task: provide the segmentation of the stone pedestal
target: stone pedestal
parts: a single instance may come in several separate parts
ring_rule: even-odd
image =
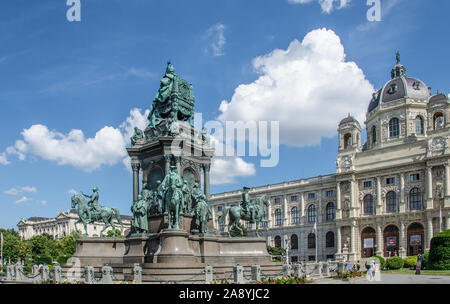
[[[160,248],[159,252],[157,256],[157,263],[162,263],[181,264],[185,265],[196,262],[193,250],[189,245],[188,239],[189,235],[186,231],[180,230],[163,230],[160,234]]]

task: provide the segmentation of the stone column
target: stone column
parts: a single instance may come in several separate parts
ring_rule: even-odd
[[[288,226],[290,223],[289,224],[288,210],[288,206],[287,195],[283,195],[283,218],[284,216],[283,223],[284,221],[284,226]]]
[[[378,215],[382,213],[382,205],[383,207],[382,200],[381,183],[381,179],[382,178],[378,177],[376,179],[377,186],[376,191],[377,189],[376,209],[376,215]]]
[[[352,178],[350,182],[350,217],[352,218],[356,216],[355,211],[356,213],[356,205],[357,207],[355,191],[356,189],[356,183],[355,178],[353,175]]]
[[[433,236],[433,229],[432,216],[428,216],[427,221],[426,235],[426,239],[425,250],[429,250],[430,248],[430,243]]]
[[[178,156],[173,157],[175,158],[176,168],[177,166],[177,171],[179,176],[182,177],[181,166],[181,158],[182,157]]]
[[[445,192],[444,205],[445,209],[446,207],[450,207],[450,164],[446,163],[448,164],[445,164]]]
[[[341,219],[342,217],[342,213],[341,198],[341,194],[340,183],[338,180],[336,187],[336,203],[337,207],[336,212],[336,219]]]
[[[400,257],[404,258],[406,255],[406,250],[407,246],[406,241],[407,237],[405,229],[405,225],[402,221],[402,223],[400,223],[399,242],[399,253]]]
[[[210,196],[210,165],[209,163],[207,164],[203,164],[204,178],[204,193],[206,197],[206,198],[209,202]]]
[[[445,229],[448,230],[450,229],[450,215],[449,213],[445,219]]]
[[[399,212],[402,213],[406,211],[405,196],[405,182],[404,173],[400,173],[400,199],[399,208]]]
[[[432,167],[427,167],[426,180],[426,185],[427,189],[426,190],[427,196],[426,205],[426,209],[432,209],[433,205],[432,203],[433,201],[432,181]]]
[[[352,222],[351,225],[351,249],[350,254],[353,258],[353,260],[356,256],[357,250],[358,237],[358,233],[357,229],[356,222]]]
[[[269,197],[269,206],[267,208],[267,212],[268,226],[266,227],[271,228],[272,226],[272,201]]]
[[[167,175],[169,173],[170,169],[170,164],[171,156],[170,154],[166,154],[165,156],[164,154],[165,164],[165,175]]]
[[[342,240],[341,227],[339,226],[337,226],[336,233],[336,244],[337,248],[336,253],[336,258],[340,258],[342,253]]]
[[[301,193],[300,194],[300,199],[299,208],[300,224],[302,224],[302,226],[305,222],[304,216],[305,216],[304,212],[305,204],[305,198],[304,200],[305,193],[303,192]]]
[[[132,161],[131,165],[133,173],[133,201],[136,202],[138,198],[139,192],[139,176],[140,166],[139,162],[134,162]]]
[[[376,251],[376,255],[379,256],[383,256],[383,237],[382,228],[380,223],[377,223],[376,232],[376,247],[377,245]]]

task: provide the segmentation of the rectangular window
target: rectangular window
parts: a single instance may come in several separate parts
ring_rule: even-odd
[[[371,188],[372,186],[372,181],[365,181],[363,184],[364,188]]]
[[[410,181],[419,181],[420,179],[420,174],[416,173],[418,174],[411,174],[410,177]]]
[[[308,256],[308,260],[311,261],[315,261],[315,256]]]
[[[334,190],[330,190],[326,192],[326,196],[329,197],[335,196],[334,195]]]
[[[392,178],[387,178],[386,181],[387,186],[388,185],[395,184],[395,177],[390,177]]]
[[[315,193],[308,193],[308,199],[314,199],[315,197]]]
[[[281,199],[279,198],[275,198],[275,201],[274,199],[275,204],[279,204],[281,201]]]
[[[222,206],[218,206],[217,209],[218,211],[222,211],[223,207]]]
[[[298,201],[298,196],[296,195],[292,196],[291,197],[291,201],[295,202]]]

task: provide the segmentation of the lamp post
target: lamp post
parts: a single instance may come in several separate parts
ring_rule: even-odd
[[[286,264],[290,264],[289,256],[289,252],[290,242],[288,238],[285,239],[286,255]]]

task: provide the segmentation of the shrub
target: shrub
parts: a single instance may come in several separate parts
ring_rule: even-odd
[[[72,255],[65,255],[67,256],[61,255],[59,256],[58,256],[57,260],[58,264],[63,264],[67,263],[67,260],[72,257],[70,256]]]
[[[428,269],[439,270],[450,270],[450,230],[447,230],[434,236],[431,241],[430,248],[429,256],[427,266]]]
[[[381,267],[384,267],[386,265],[386,261],[383,257],[379,256],[374,256],[370,258],[366,261],[366,268],[369,268],[370,266],[370,264],[373,259],[373,258],[377,258],[379,260]]]
[[[429,255],[429,251],[425,252],[422,256],[422,268],[428,268]]]
[[[406,268],[416,267],[417,265],[417,256],[410,256],[403,259],[404,263],[403,267]]]
[[[389,258],[387,261],[387,267],[390,269],[398,269],[402,268],[404,263],[403,259],[397,256],[396,256]]]
[[[52,262],[53,260],[51,256],[45,255],[42,255],[35,257],[35,261],[39,264],[44,264],[44,263],[48,264],[52,264]]]

